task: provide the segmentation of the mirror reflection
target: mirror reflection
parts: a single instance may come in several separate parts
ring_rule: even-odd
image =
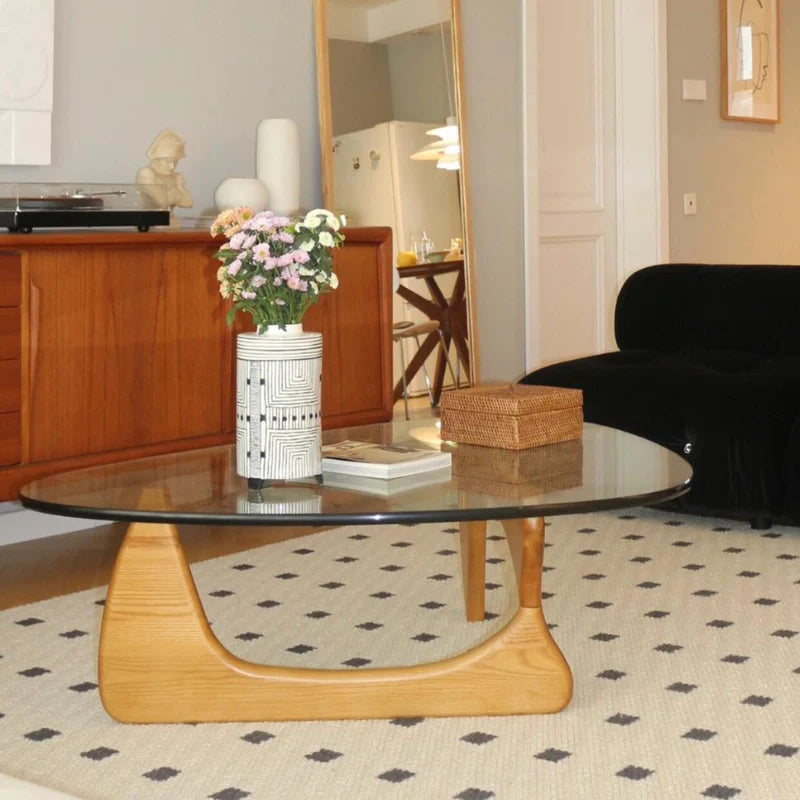
[[[326,5],[332,164],[328,182],[333,195],[325,200],[353,226],[391,226],[396,270],[394,309],[395,399],[428,393],[432,404],[437,405],[442,389],[470,384],[470,365],[465,264],[465,234],[458,113],[458,89],[455,66],[451,4],[447,2],[420,3],[415,0],[328,0]]]

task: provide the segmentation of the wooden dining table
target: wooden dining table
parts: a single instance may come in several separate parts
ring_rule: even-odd
[[[470,378],[468,334],[464,260],[462,258],[438,262],[423,262],[410,266],[397,268],[401,279],[418,278],[424,281],[429,293],[427,297],[401,283],[397,291],[401,297],[432,320],[439,322],[445,346],[448,352],[452,341],[467,384]],[[446,366],[445,354],[439,346],[440,340],[437,331],[427,334],[417,352],[407,365],[405,372],[406,384],[410,383],[434,349],[438,350],[437,359],[431,386],[432,405],[438,405],[444,381]],[[456,278],[453,290],[449,297],[443,291],[437,279],[456,272]],[[403,397],[403,382],[401,378],[394,386],[393,397],[394,402]]]

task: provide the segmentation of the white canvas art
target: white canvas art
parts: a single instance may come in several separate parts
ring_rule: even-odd
[[[54,0],[0,0],[0,164],[49,164],[51,159],[51,119],[53,103],[54,21]]]

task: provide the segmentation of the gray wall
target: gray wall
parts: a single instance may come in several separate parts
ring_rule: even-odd
[[[365,129],[392,119],[392,103],[388,51],[387,45],[330,39],[329,44],[329,57],[331,80],[332,131],[334,136]]]
[[[396,37],[388,43],[364,43],[345,40],[329,39],[329,53],[331,80],[332,127],[334,136],[365,129],[380,123],[392,120],[427,122],[443,124],[450,111],[440,38],[438,32],[430,35]],[[447,39],[448,69],[452,70],[450,47]]]
[[[513,380],[523,374],[525,361],[524,286],[523,246],[524,242],[522,154],[523,150],[522,105],[522,9],[521,0],[462,0],[463,41],[467,126],[472,192],[473,232],[475,259],[478,337],[482,379],[488,381]],[[440,46],[436,37],[428,37],[429,62]],[[443,108],[433,119],[446,115],[446,96],[438,98]],[[404,113],[417,114],[417,109],[406,108]],[[395,118],[403,115],[396,109]]]
[[[523,200],[522,67],[522,26],[521,3],[514,0],[462,0],[467,127],[472,189],[473,231],[474,235],[481,370],[482,380],[510,380],[520,376],[524,370],[525,327],[524,322]]]
[[[775,125],[728,121],[721,119],[720,30],[718,2],[692,0],[668,0],[668,35],[670,260],[675,261],[800,264],[800,237],[797,232],[800,204],[800,53],[796,44],[800,35],[800,3],[787,0],[781,3],[781,71],[782,121]],[[708,101],[691,102],[680,99],[683,78],[703,78],[707,81]],[[697,215],[684,217],[682,196],[687,192],[697,192]]]
[[[188,216],[211,210],[214,188],[224,177],[254,176],[255,127],[265,117],[291,117],[299,123],[301,142],[301,203],[310,207],[320,203],[319,152],[312,8],[311,0],[235,0],[235,4],[212,0],[138,0],[128,3],[99,0],[57,0],[52,166],[43,167],[0,167],[0,181],[90,181],[133,182],[137,168],[146,164],[145,151],[160,129],[172,126],[186,138],[187,156],[179,166],[195,199],[195,208],[178,212]],[[467,117],[471,170],[479,336],[483,379],[510,380],[524,369],[524,289],[522,193],[521,46],[521,2],[504,0],[499,14],[497,0],[462,0]]]
[[[130,2],[99,0],[58,0],[56,7],[52,165],[41,167],[0,167],[0,181],[134,182],[137,169],[147,163],[145,152],[160,129],[173,126],[186,140],[186,156],[178,165],[194,198],[194,209],[179,210],[179,216],[213,212],[213,190],[224,177],[255,176],[255,132],[258,121],[266,117],[290,117],[299,123],[301,142],[301,204],[315,206],[320,193],[312,3],[281,0],[168,0],[137,0]]]
[[[393,118],[402,121],[436,122],[443,124],[450,113],[447,88],[447,75],[453,75],[450,48],[446,47],[447,71],[446,76],[440,36],[438,31],[431,34],[400,37],[387,45],[392,95]],[[448,29],[446,43],[450,42]],[[451,93],[453,81],[451,77],[450,81]]]

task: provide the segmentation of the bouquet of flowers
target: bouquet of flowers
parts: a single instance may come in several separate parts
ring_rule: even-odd
[[[226,318],[230,325],[237,311],[244,311],[251,315],[259,333],[263,333],[270,324],[285,329],[286,325],[299,323],[308,308],[318,300],[320,295],[337,288],[339,279],[332,269],[332,250],[340,246],[344,239],[338,218],[327,209],[314,209],[302,219],[293,220],[267,211],[255,213],[250,208],[242,207],[221,212],[210,228],[212,235],[223,235],[228,238],[215,255],[222,263],[217,273],[222,297],[232,300],[233,304]]]

